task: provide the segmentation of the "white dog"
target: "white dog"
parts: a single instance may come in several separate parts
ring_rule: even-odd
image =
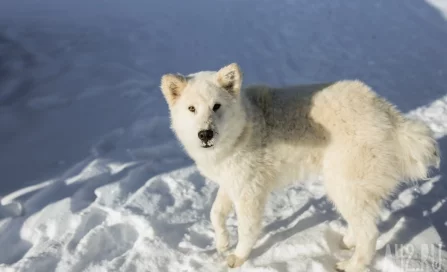
[[[227,217],[234,207],[238,221],[238,243],[234,253],[227,257],[228,267],[241,266],[248,257],[260,234],[263,211],[268,194],[279,186],[307,178],[312,175],[322,175],[328,196],[348,224],[348,233],[343,239],[344,245],[349,248],[356,247],[351,259],[337,263],[337,269],[352,272],[364,271],[373,259],[378,233],[376,222],[381,204],[402,180],[414,180],[426,178],[430,166],[439,167],[440,159],[438,145],[429,128],[422,123],[404,117],[395,107],[360,81],[341,81],[332,83],[276,88],[265,86],[250,86],[242,89],[242,74],[238,65],[233,63],[215,72],[200,72],[186,76],[170,74],[164,75],[161,80],[161,88],[170,109],[172,128],[189,155],[193,158],[202,174],[220,185],[210,216],[215,231],[216,247],[220,253],[227,251],[229,244],[229,236],[225,225]]]

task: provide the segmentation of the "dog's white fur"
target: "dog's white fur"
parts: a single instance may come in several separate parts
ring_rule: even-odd
[[[376,221],[381,204],[401,181],[427,178],[429,166],[439,167],[440,158],[438,145],[427,126],[420,122],[406,118],[390,103],[359,81],[341,81],[332,83],[276,88],[265,86],[252,86],[242,89],[242,74],[238,65],[233,63],[215,72],[201,72],[187,76],[168,74],[162,77],[161,88],[170,109],[173,130],[189,155],[193,158],[202,174],[220,185],[210,216],[215,231],[216,247],[219,252],[226,252],[230,243],[225,223],[227,217],[234,207],[238,220],[238,243],[234,253],[227,257],[228,267],[240,266],[248,257],[261,231],[263,209],[269,192],[280,186],[315,175],[322,175],[328,196],[348,224],[348,233],[343,240],[346,247],[356,247],[351,259],[337,263],[337,269],[352,272],[363,271],[373,258],[378,234]],[[198,132],[207,128],[214,132],[214,138],[207,143],[212,147],[206,148],[198,136]],[[213,111],[214,104],[222,104],[218,110]]]

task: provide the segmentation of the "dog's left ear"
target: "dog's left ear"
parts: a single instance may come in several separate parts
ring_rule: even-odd
[[[242,82],[242,73],[240,68],[238,64],[236,63],[232,63],[220,69],[217,73],[217,81],[219,85],[232,94],[239,94],[241,88]]]

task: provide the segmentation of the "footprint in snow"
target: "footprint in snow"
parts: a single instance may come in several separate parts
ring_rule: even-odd
[[[83,271],[89,266],[101,263],[107,263],[112,261],[116,258],[121,256],[127,252],[132,248],[138,237],[138,232],[131,226],[127,224],[116,224],[110,226],[100,225],[94,228],[83,237],[79,242],[73,255],[72,263],[73,265],[71,271]]]
[[[71,252],[75,251],[77,246],[81,239],[93,229],[98,226],[102,224],[105,220],[107,216],[105,212],[98,209],[94,209],[79,216],[78,219],[80,221],[74,232],[73,237],[67,245],[67,251]]]

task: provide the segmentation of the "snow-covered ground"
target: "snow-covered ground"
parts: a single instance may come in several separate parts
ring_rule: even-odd
[[[183,152],[169,128],[168,110],[158,86],[161,75],[168,72],[187,73],[215,69],[232,62],[238,62],[244,71],[246,83],[263,82],[276,85],[356,78],[364,80],[410,115],[424,120],[435,130],[443,153],[447,154],[447,6],[444,0],[378,0],[374,1],[310,0],[247,1],[243,0],[150,1],[140,0],[2,0],[0,4],[0,195],[3,206],[0,210],[0,271],[227,271],[214,249],[213,234],[208,214],[216,192],[216,185],[202,178],[190,160]],[[275,192],[268,203],[264,232],[249,260],[239,271],[334,271],[336,261],[350,255],[338,245],[344,230],[342,222],[325,196],[324,189],[316,179],[306,183]],[[435,172],[431,180],[402,187],[384,208],[380,225],[382,233],[372,271],[447,271],[447,163],[443,160],[440,172]],[[228,223],[235,244],[236,222],[233,214]],[[23,203],[23,212],[17,207],[17,202]]]

